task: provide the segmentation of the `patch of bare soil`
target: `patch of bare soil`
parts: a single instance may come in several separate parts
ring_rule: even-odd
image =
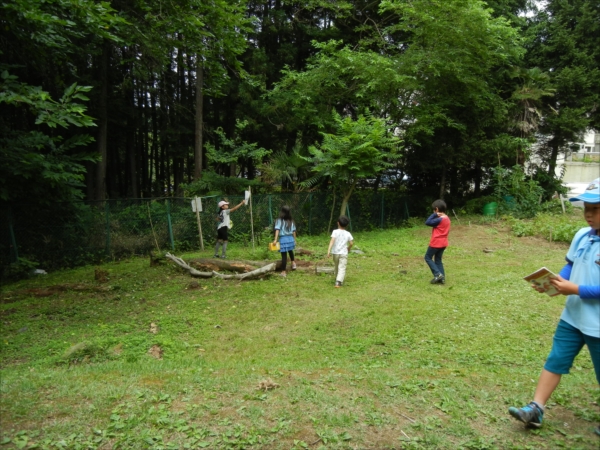
[[[37,288],[33,288],[17,290],[11,292],[10,295],[4,295],[0,296],[0,303],[10,303],[23,296],[44,297],[50,297],[50,296],[69,291],[86,292],[95,292],[100,293],[107,292],[112,289],[108,286],[100,286],[88,284],[63,284]]]
[[[164,351],[161,347],[155,344],[148,350],[148,354],[154,358],[157,359],[162,359]]]
[[[272,379],[268,378],[264,380],[261,380],[258,384],[258,389],[261,390],[265,391],[265,392],[276,388],[280,386],[277,382],[276,384]]]

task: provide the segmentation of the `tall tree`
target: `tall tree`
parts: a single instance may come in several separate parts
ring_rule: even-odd
[[[554,176],[558,154],[569,143],[574,141],[589,127],[600,129],[600,5],[598,1],[579,0],[568,1],[559,0],[548,0],[545,4],[545,8],[532,18],[529,33],[527,64],[531,67],[538,67],[547,72],[555,92],[554,96],[544,98],[547,111],[541,123],[540,132],[544,137],[542,144],[542,155],[545,159],[549,176]]]
[[[118,30],[126,24],[109,5],[88,1],[61,0],[54,2],[35,2],[16,0],[0,4],[0,40],[3,51],[0,55],[0,69],[3,73],[0,97],[1,168],[4,173],[0,177],[6,184],[2,196],[6,199],[28,198],[35,201],[53,201],[81,196],[81,176],[85,169],[81,162],[91,159],[84,149],[93,141],[89,136],[73,129],[93,126],[93,122],[83,105],[91,88],[76,85],[81,78],[74,63],[81,48],[80,41],[105,40],[119,42]]]
[[[334,189],[338,190],[342,196],[342,202],[340,208],[340,215],[345,214],[348,202],[359,181],[371,177],[375,177],[386,169],[392,167],[395,160],[400,157],[400,138],[394,136],[385,120],[369,115],[365,116],[361,115],[355,120],[349,117],[343,118],[334,111],[333,118],[336,126],[334,133],[323,133],[323,140],[321,144],[314,145],[309,148],[312,158],[314,177],[306,181],[304,185],[311,185],[324,178],[330,179]]]

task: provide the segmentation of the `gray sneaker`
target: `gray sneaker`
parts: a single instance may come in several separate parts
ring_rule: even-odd
[[[539,428],[542,424],[544,412],[536,403],[532,402],[527,405],[521,408],[511,407],[509,409],[509,414],[518,420],[524,423],[528,426]]]
[[[445,277],[441,273],[437,275],[429,282],[432,284],[445,284]]]

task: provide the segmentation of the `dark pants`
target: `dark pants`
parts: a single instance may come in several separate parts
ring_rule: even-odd
[[[427,251],[425,255],[425,260],[434,276],[438,276],[440,274],[445,277],[445,273],[442,258],[445,248],[438,248],[428,247]]]
[[[281,269],[282,271],[286,271],[287,261],[287,255],[289,252],[290,259],[293,263],[294,259],[294,252],[291,250],[287,252],[281,252],[282,261],[282,265]]]
[[[217,231],[217,239],[223,241],[228,241],[228,227],[222,226],[224,227],[220,227]]]

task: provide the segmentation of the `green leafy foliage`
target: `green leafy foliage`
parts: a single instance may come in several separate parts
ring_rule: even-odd
[[[600,58],[600,38],[598,32],[599,15],[597,4],[583,0],[565,2],[558,0],[549,0],[530,21],[526,31],[530,42],[526,62],[531,67],[538,67],[547,72],[554,95],[544,99],[545,114],[539,130],[546,138],[542,140],[538,152],[546,165],[548,174],[553,177],[559,151],[571,142],[576,142],[580,134],[590,127],[597,129],[600,124],[600,114],[597,106],[599,99],[597,87],[600,83],[600,70],[598,62]]]
[[[44,202],[68,199],[81,198],[85,169],[83,163],[97,161],[96,157],[77,150],[91,143],[94,139],[86,134],[76,134],[64,140],[61,136],[46,133],[40,129],[28,131],[9,129],[6,122],[0,120],[0,129],[2,133],[0,140],[0,200],[12,200],[28,198]],[[65,129],[72,125],[78,127],[88,127],[93,125],[92,118],[86,114],[86,107],[78,101],[87,101],[85,94],[92,87],[73,84],[66,89],[58,101],[52,99],[49,93],[38,87],[33,87],[17,81],[17,77],[4,70],[0,76],[0,103],[16,109],[25,109],[34,116],[36,125],[43,125],[53,128],[60,127]],[[50,193],[54,194],[54,198],[48,197]]]
[[[252,161],[255,165],[271,154],[271,150],[258,147],[256,143],[248,143],[241,140],[240,135],[243,130],[248,125],[248,121],[240,122],[236,122],[236,132],[234,138],[228,138],[221,128],[217,128],[214,132],[217,137],[218,144],[214,145],[209,142],[206,143],[206,153],[209,164],[213,165],[224,164],[228,165],[234,163],[248,161]]]
[[[520,219],[510,216],[503,217],[509,225],[513,233],[518,237],[529,236],[538,236],[551,241],[570,243],[577,231],[586,226],[581,213],[578,209],[569,214],[541,213],[532,219]]]
[[[526,175],[522,166],[516,164],[512,169],[498,168],[494,168],[494,194],[496,198],[500,203],[499,208],[501,214],[508,214],[518,217],[534,217],[539,210],[543,193],[543,190],[536,181]]]
[[[238,195],[250,186],[254,191],[259,192],[264,185],[260,180],[249,180],[245,178],[237,177],[233,177],[221,175],[211,170],[203,171],[202,177],[196,181],[189,183],[182,184],[182,188],[186,196],[215,195]]]
[[[322,178],[330,179],[335,189],[339,189],[343,196],[340,210],[340,214],[345,214],[347,203],[356,185],[359,181],[368,177],[372,177],[393,166],[394,162],[401,157],[399,152],[401,140],[390,132],[389,127],[385,120],[371,115],[359,115],[357,120],[347,117],[343,118],[334,111],[333,116],[336,125],[334,133],[322,133],[323,137],[322,143],[309,147],[315,177],[303,183],[307,186],[313,185]]]

